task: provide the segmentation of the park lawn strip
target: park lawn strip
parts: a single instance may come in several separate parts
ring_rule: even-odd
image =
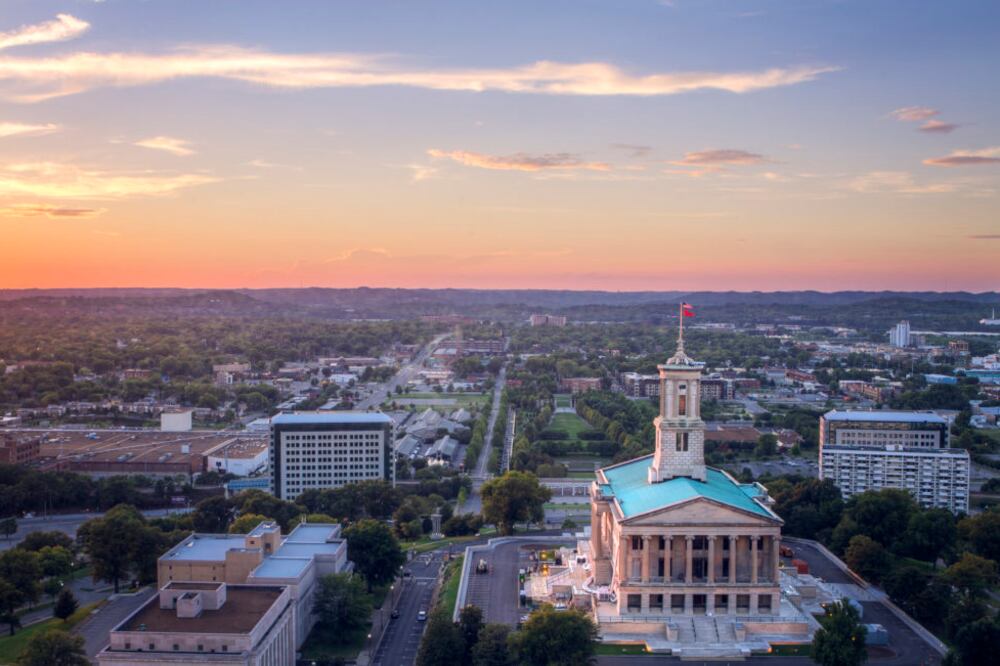
[[[34,635],[46,632],[51,629],[58,629],[69,631],[90,615],[92,611],[104,602],[97,602],[79,608],[64,622],[57,618],[51,618],[28,626],[20,630],[13,636],[3,636],[0,640],[0,664],[13,664],[29,641]]]
[[[364,647],[370,627],[362,627],[348,631],[338,630],[337,635],[341,640],[333,641],[324,626],[318,623],[309,635],[301,650],[304,660],[321,661],[333,661],[337,659],[351,660],[355,659]]]
[[[647,651],[645,645],[637,643],[633,644],[620,644],[598,643],[595,648],[595,654],[598,656],[614,656],[627,655],[631,656],[642,655],[654,656],[653,653]]]
[[[567,440],[577,440],[580,432],[588,431],[592,429],[588,423],[575,413],[557,413],[553,415],[548,428],[552,430],[564,431],[568,434]]]
[[[456,606],[457,600],[458,589],[461,577],[462,566],[464,559],[464,555],[459,555],[447,565],[443,577],[443,581],[438,603],[447,613],[448,617],[452,617]]]

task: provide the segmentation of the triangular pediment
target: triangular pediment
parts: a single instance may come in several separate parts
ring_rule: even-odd
[[[770,519],[762,515],[726,505],[717,501],[702,497],[687,500],[626,519],[622,523],[630,525],[691,525],[708,526],[712,525],[727,526],[772,526],[780,522],[775,519]]]

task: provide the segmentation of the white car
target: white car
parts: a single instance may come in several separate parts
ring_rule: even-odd
[[[426,621],[427,617],[427,612],[424,610],[420,610],[417,615],[418,622],[419,621]]]

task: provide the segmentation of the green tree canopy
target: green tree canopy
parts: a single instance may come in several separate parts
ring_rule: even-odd
[[[373,586],[387,583],[391,581],[405,561],[405,556],[398,542],[388,526],[381,522],[373,519],[363,519],[347,528],[344,532],[348,545],[348,557],[354,564],[356,569],[364,576],[369,592]]]
[[[859,666],[867,661],[866,640],[867,630],[861,623],[858,611],[846,599],[833,604],[827,610],[827,615],[820,619],[821,627],[814,635],[811,650],[811,657],[821,666]]]
[[[481,491],[484,521],[496,524],[499,533],[503,535],[513,534],[515,523],[523,521],[540,522],[544,521],[544,505],[551,497],[551,489],[541,485],[535,475],[527,472],[511,471],[500,477],[492,479],[483,484]]]
[[[77,636],[58,629],[53,629],[32,636],[17,660],[17,666],[89,666],[89,661],[84,650],[84,640],[82,636]]]
[[[550,605],[546,604],[533,612],[520,631],[512,637],[512,645],[517,663],[533,666],[572,666],[589,663],[595,652],[598,630],[590,616],[576,609],[557,611]]]
[[[318,592],[315,597],[313,609],[325,629],[326,635],[336,638],[349,638],[351,630],[369,625],[372,608],[372,600],[361,578],[347,573],[325,575],[321,578]]]

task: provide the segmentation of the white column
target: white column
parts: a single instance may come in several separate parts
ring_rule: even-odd
[[[730,535],[729,540],[729,556],[730,560],[729,567],[729,584],[736,584],[737,549],[739,541],[739,537],[734,535]]]
[[[751,540],[751,583],[755,585],[758,581],[758,566],[759,562],[758,553],[758,536],[753,534],[750,538]]]
[[[694,537],[690,535],[685,536],[686,542],[686,558],[685,581],[687,584],[691,584],[693,579],[693,543]]]
[[[716,537],[713,535],[707,536],[708,544],[707,582],[710,584],[714,584],[715,580],[715,545]]]
[[[641,567],[641,579],[643,583],[648,583],[650,575],[650,566],[651,550],[650,543],[651,537],[648,535],[642,535],[642,542]]]

